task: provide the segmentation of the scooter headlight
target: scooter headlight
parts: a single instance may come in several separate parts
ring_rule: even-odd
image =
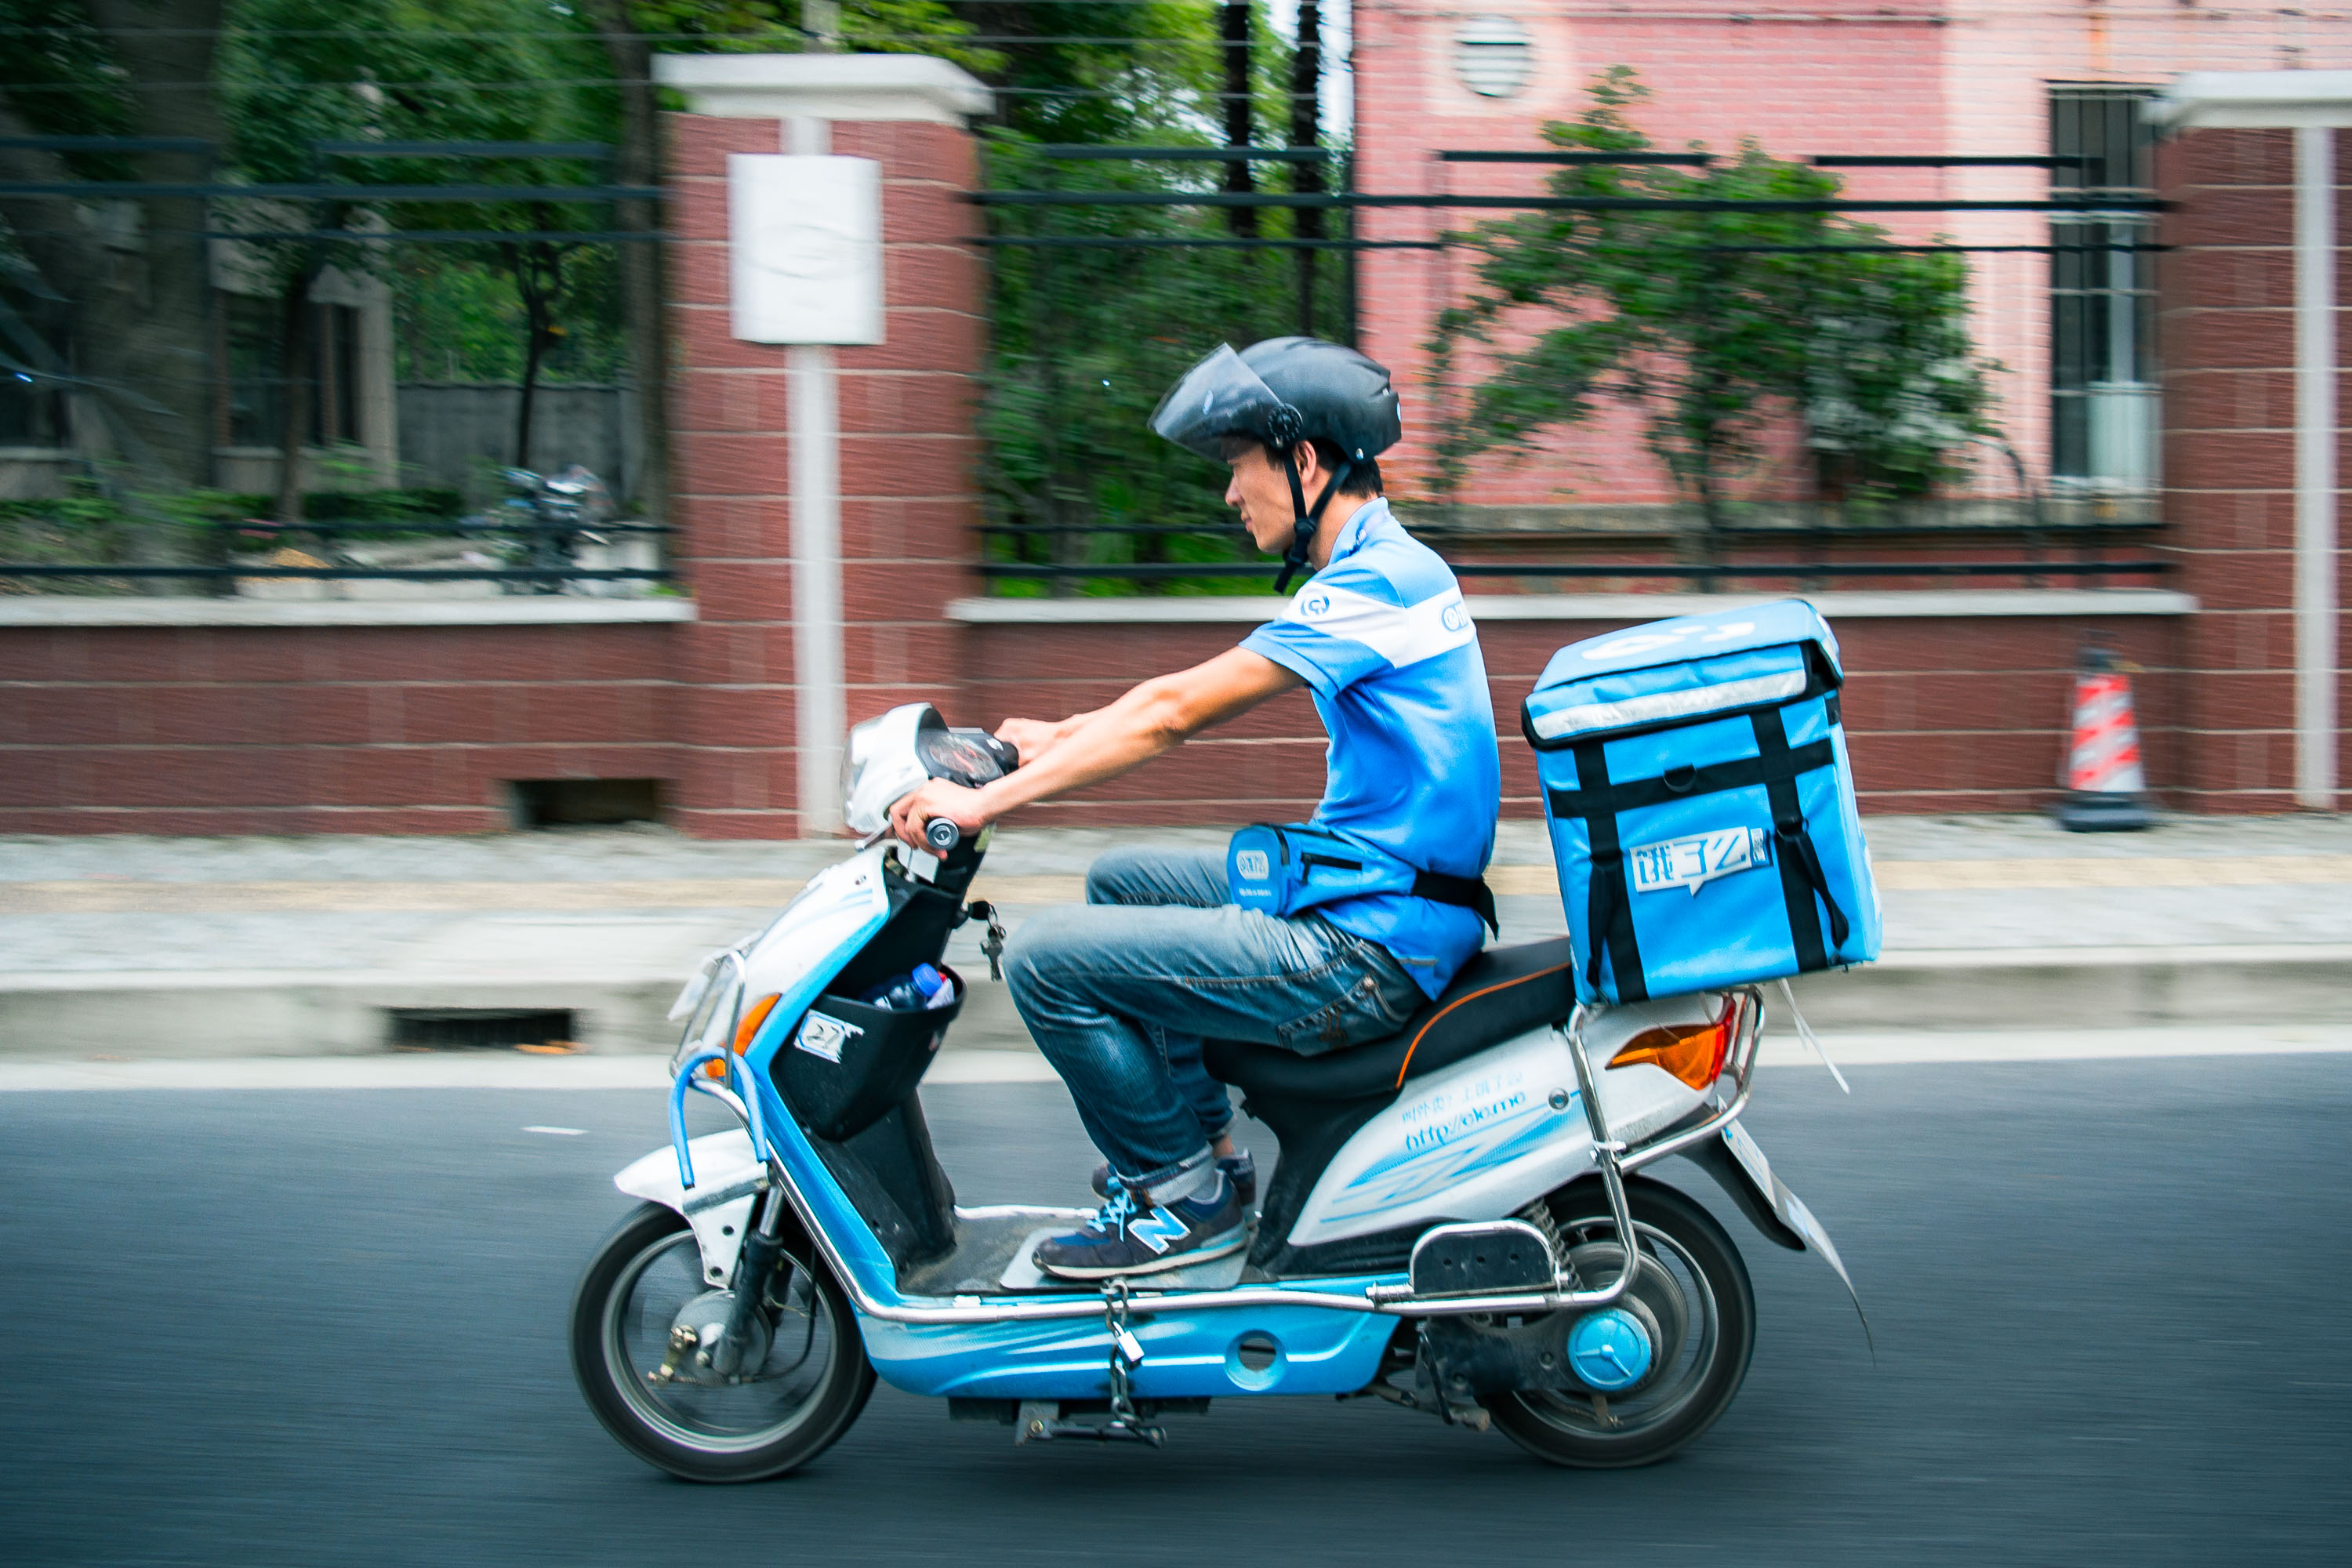
[[[917,736],[926,719],[935,728],[940,721],[929,704],[906,704],[851,728],[845,746],[842,775],[844,816],[851,831],[861,836],[877,833],[886,826],[891,805],[927,781],[929,774],[917,748]]]
[[[858,785],[875,748],[875,731],[883,721],[876,718],[851,727],[843,752],[840,779],[840,797],[845,811],[858,799]]]

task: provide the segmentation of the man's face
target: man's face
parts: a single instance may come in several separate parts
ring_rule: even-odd
[[[1243,524],[1260,551],[1278,554],[1289,549],[1294,525],[1294,508],[1288,480],[1281,467],[1262,446],[1252,441],[1228,458],[1231,478],[1223,500],[1239,512]],[[1314,453],[1310,447],[1300,451],[1302,482],[1309,486],[1307,493],[1312,496]]]

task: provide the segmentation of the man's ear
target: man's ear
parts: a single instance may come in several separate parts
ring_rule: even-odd
[[[1323,471],[1320,466],[1319,453],[1310,441],[1301,440],[1291,448],[1291,455],[1297,470],[1303,489],[1310,500],[1318,491]]]

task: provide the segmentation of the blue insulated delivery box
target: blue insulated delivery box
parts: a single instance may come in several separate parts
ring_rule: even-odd
[[[1625,1002],[1737,984],[1875,959],[1881,943],[1880,910],[1858,816],[1840,714],[1841,670],[1834,635],[1810,605],[1792,600],[1654,623],[1574,644],[1555,654],[1522,710],[1523,731],[1534,749],[1576,958],[1580,1000]]]

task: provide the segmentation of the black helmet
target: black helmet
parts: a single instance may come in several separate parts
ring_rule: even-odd
[[[1244,435],[1276,449],[1290,481],[1295,510],[1294,540],[1276,584],[1280,593],[1307,559],[1307,549],[1327,502],[1360,464],[1368,465],[1402,437],[1400,405],[1386,369],[1354,350],[1311,337],[1292,336],[1263,341],[1240,353],[1223,344],[1181,378],[1156,407],[1150,425],[1156,433],[1207,458],[1221,458],[1223,438]],[[1298,477],[1293,449],[1299,441],[1318,439],[1338,447],[1342,457],[1322,493],[1309,508]]]
[[[1351,460],[1369,460],[1393,445],[1402,436],[1399,403],[1386,369],[1352,349],[1314,338],[1291,336],[1263,341],[1240,353],[1224,344],[1193,367],[1163,398],[1150,419],[1153,431],[1207,458],[1219,458],[1221,438],[1244,434],[1281,448],[1303,438],[1328,440]]]

